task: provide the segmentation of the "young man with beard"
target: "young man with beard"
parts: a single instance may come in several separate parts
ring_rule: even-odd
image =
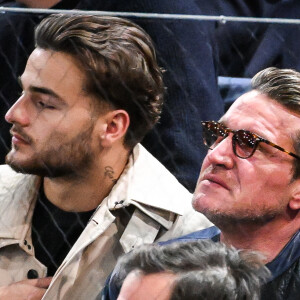
[[[211,224],[205,217],[192,211],[190,203],[190,195],[167,170],[138,143],[158,120],[162,105],[163,87],[161,71],[156,62],[154,49],[149,36],[140,28],[129,21],[110,17],[53,15],[43,20],[35,32],[36,48],[29,57],[25,70],[19,80],[24,92],[6,115],[6,120],[11,123],[12,147],[6,158],[7,165],[1,166],[0,175],[1,246],[0,251],[0,299],[22,299],[30,296],[35,299],[94,299],[119,256],[138,245],[177,236]]]
[[[209,149],[202,166],[193,199],[193,208],[207,216],[217,227],[214,226],[171,241],[175,242],[199,239],[210,239],[234,246],[235,248],[253,250],[260,252],[264,255],[266,265],[272,273],[272,277],[263,287],[261,299],[298,299],[300,288],[300,132],[300,73],[289,69],[279,69],[271,67],[260,72],[252,79],[252,90],[238,98],[218,122],[212,121],[202,122],[204,141]],[[114,290],[113,275],[110,282],[108,294]]]

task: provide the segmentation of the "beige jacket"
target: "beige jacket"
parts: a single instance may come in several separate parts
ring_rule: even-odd
[[[163,229],[164,233],[158,240],[165,240],[183,235],[190,232],[211,226],[211,224],[202,214],[194,212],[191,206],[191,195],[175,178],[171,173],[140,145],[136,145],[127,166],[116,184],[110,193],[99,206],[79,238],[57,271],[43,299],[94,299],[102,288],[106,278],[112,270],[120,254],[126,253],[138,245],[145,243],[151,243],[157,240],[157,233]],[[35,270],[41,278],[46,275],[46,268],[35,258],[31,238],[31,220],[41,179],[35,176],[15,173],[9,166],[3,164],[0,168],[0,286],[25,279],[30,270]],[[121,237],[118,234],[111,210],[121,208],[114,203],[122,201],[124,206],[132,205],[136,207],[134,213]]]

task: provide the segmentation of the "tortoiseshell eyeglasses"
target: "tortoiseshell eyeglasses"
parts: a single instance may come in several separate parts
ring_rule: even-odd
[[[204,143],[209,149],[213,149],[224,139],[230,134],[228,133],[233,133],[232,140],[232,146],[234,154],[238,157],[244,159],[251,157],[254,153],[258,146],[261,142],[265,143],[295,158],[300,159],[300,156],[297,155],[261,137],[256,134],[249,131],[243,130],[233,130],[226,127],[222,124],[218,122],[212,121],[202,121],[203,135]]]

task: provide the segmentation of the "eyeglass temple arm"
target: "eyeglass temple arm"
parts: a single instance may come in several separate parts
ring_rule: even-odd
[[[300,161],[300,156],[297,155],[292,152],[288,151],[281,147],[267,140],[261,138],[261,141],[267,143],[267,144],[272,146],[277,149],[288,154],[289,155],[294,156],[292,157],[299,159]]]

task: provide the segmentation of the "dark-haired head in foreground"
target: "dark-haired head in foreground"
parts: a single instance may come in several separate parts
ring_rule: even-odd
[[[237,250],[232,247],[227,247],[221,243],[216,243],[206,240],[168,244],[161,246],[156,244],[152,245],[144,245],[121,258],[117,266],[118,276],[112,277],[115,285],[119,288],[123,284],[118,299],[122,300],[131,299],[148,299],[171,300],[184,299],[195,300],[203,299],[207,300],[234,299],[242,299],[246,300],[255,299],[259,299],[261,281],[268,277],[269,272],[263,265],[258,254],[251,252]]]

